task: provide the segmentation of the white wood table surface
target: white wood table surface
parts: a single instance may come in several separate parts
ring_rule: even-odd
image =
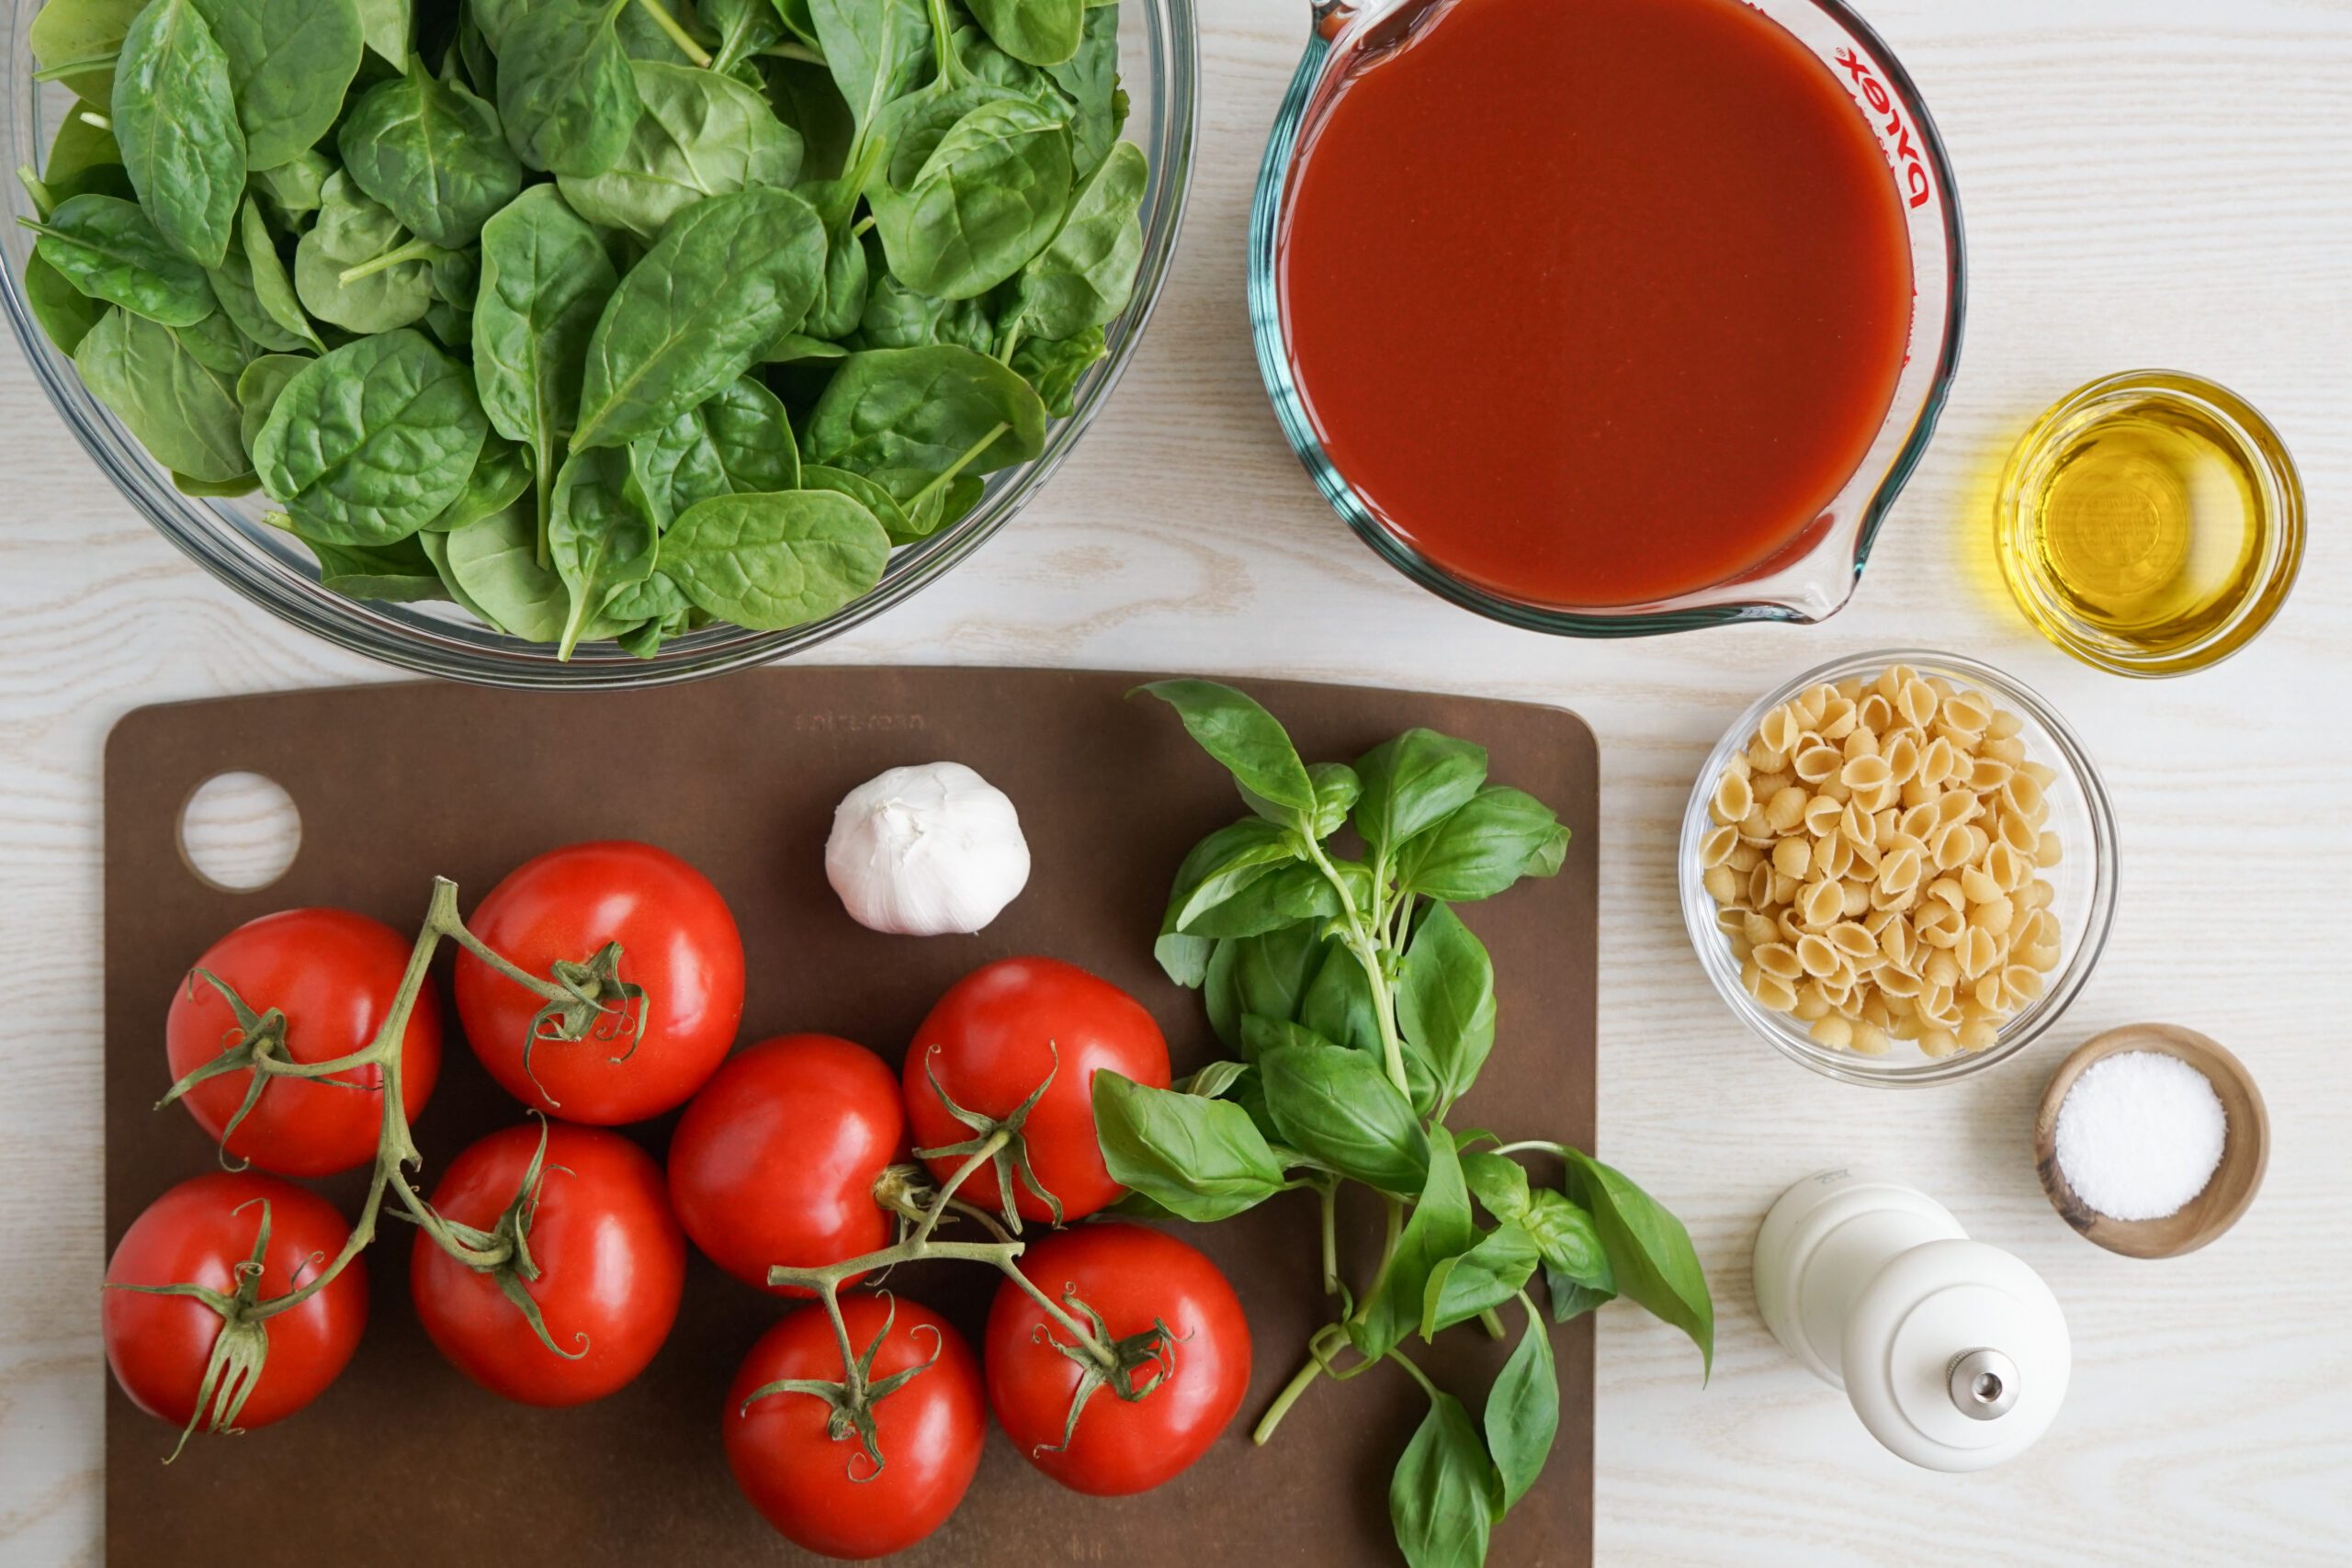
[[[1709,1266],[1721,1314],[1715,1378],[1703,1389],[1685,1341],[1623,1307],[1601,1317],[1597,1536],[1605,1563],[2318,1563],[2352,1554],[2352,0],[1868,0],[1863,8],[1921,84],[1957,166],[1972,268],[1965,353],[1951,405],[1849,608],[1818,628],[1753,627],[1616,644],[1549,639],[1492,626],[1412,588],[1356,543],[1312,490],[1269,414],[1247,341],[1242,230],[1261,143],[1305,32],[1305,0],[1205,0],[1204,129],[1182,252],[1155,325],[1104,415],[1044,497],[943,585],[814,656],[828,660],[1162,667],[1437,687],[1574,706],[1602,740],[1601,1148],[1686,1217]],[[1702,751],[1762,687],[1838,653],[1900,641],[1983,656],[2041,689],[2079,728],[2117,797],[2124,858],[2121,907],[2100,969],[2053,1036],[1998,1070],[1927,1093],[1841,1087],[1783,1061],[1745,1032],[1708,988],[1682,934],[1671,878],[1674,826]],[[264,615],[176,553],[131,512],[73,443],[13,348],[0,351],[0,886],[8,1024],[0,1033],[0,1560],[13,1565],[100,1560],[100,755],[107,728],[138,704],[390,676]],[[2300,586],[2268,634],[2219,670],[2169,682],[2129,682],[2075,663],[2037,638],[1985,581],[1986,489],[2009,442],[2054,397],[2099,373],[2148,364],[2211,374],[2267,412],[2301,462],[2313,528]],[[1762,1210],[1789,1179],[1831,1163],[1867,1163],[1921,1187],[2041,1271],[2065,1303],[2077,1360],[2068,1407],[2037,1450],[1976,1477],[1918,1472],[1889,1456],[1764,1332],[1749,1299],[1747,1249]],[[2267,1091],[2275,1141],[2266,1190],[2231,1235],[2185,1260],[2133,1263],[2081,1242],[2047,1208],[2030,1167],[2030,1110],[2064,1049],[2102,1028],[2145,1018],[2198,1026],[2240,1052]]]

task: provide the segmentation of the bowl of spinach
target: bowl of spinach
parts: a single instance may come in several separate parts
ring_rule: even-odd
[[[6,233],[5,308],[36,374],[97,465],[165,536],[259,604],[341,645],[412,670],[502,684],[616,686],[687,679],[786,656],[886,609],[948,570],[1012,516],[1072,448],[1127,362],[1164,281],[1186,194],[1194,130],[1196,39],[1190,0],[13,0],[8,131],[18,175]]]

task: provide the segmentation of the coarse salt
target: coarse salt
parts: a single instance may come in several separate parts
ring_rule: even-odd
[[[2120,1221],[2146,1221],[2172,1216],[2202,1191],[2220,1165],[2227,1132],[2226,1111],[2208,1078],[2188,1062],[2160,1051],[2133,1051],[2105,1057],[2086,1069],[2067,1093],[2058,1115],[2055,1142],[2056,1158],[2075,1193],[2091,1209]]]

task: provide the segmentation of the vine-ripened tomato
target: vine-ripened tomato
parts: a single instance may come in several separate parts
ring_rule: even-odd
[[[384,1021],[411,955],[412,942],[378,920],[337,908],[306,908],[264,916],[237,928],[209,947],[194,965],[230,986],[255,1014],[277,1009],[285,1018],[285,1056],[309,1064],[347,1055],[368,1045]],[[230,1156],[279,1174],[315,1178],[373,1162],[380,1131],[381,1069],[369,1066],[337,1076],[368,1092],[285,1077],[270,1083],[225,1144]],[[192,973],[173,998],[165,1025],[167,1056],[174,1081],[217,1058],[241,1033],[232,1009],[216,987]],[[418,995],[401,1038],[401,1098],[408,1118],[414,1120],[431,1094],[440,1066],[441,1027],[439,1003],[429,986]],[[217,1141],[244,1099],[253,1075],[244,1069],[195,1085],[181,1100],[201,1127]]]
[[[756,1341],[729,1389],[721,1425],[729,1465],[744,1495],[783,1535],[808,1550],[836,1558],[866,1559],[899,1551],[930,1535],[954,1511],[968,1487],[981,1456],[987,1419],[979,1368],[969,1347],[954,1327],[917,1302],[869,1292],[844,1295],[840,1304],[853,1348],[862,1353],[885,1333],[869,1374],[877,1382],[930,1360],[932,1364],[872,1405],[875,1443],[885,1463],[878,1474],[854,1431],[838,1440],[828,1435],[832,1408],[819,1395],[781,1392],[744,1404],[757,1389],[783,1379],[842,1382],[846,1372],[835,1333],[821,1305],[798,1307]]]
[[[971,1140],[976,1134],[941,1101],[940,1089],[959,1107],[1000,1120],[1012,1116],[1050,1074],[1051,1081],[1021,1128],[1031,1170],[1041,1186],[1060,1201],[1060,1220],[1077,1221],[1110,1204],[1125,1190],[1110,1177],[1097,1141],[1090,1094],[1095,1071],[1108,1069],[1149,1088],[1169,1088],[1171,1071],[1164,1036],[1148,1012],[1125,991],[1068,963],[1043,957],[1015,957],[989,964],[960,980],[939,999],[914,1036],[902,1068],[907,1106],[917,1147],[938,1148]],[[994,1168],[983,1165],[967,1179],[959,1194],[983,1208],[1002,1206]],[[1017,1212],[1027,1220],[1048,1222],[1058,1217],[1038,1194],[1016,1181]],[[928,1161],[934,1177],[944,1182],[964,1162],[964,1156],[946,1156]]]
[[[550,1352],[492,1275],[467,1267],[420,1229],[411,1252],[411,1287],[416,1312],[433,1342],[453,1364],[486,1389],[527,1404],[565,1407],[602,1397],[631,1382],[660,1350],[673,1325],[683,1290],[685,1243],[670,1209],[660,1168],[640,1148],[618,1134],[551,1122],[526,1241],[539,1277],[523,1282],[556,1345],[585,1352],[572,1359]],[[514,1201],[538,1146],[542,1129],[535,1123],[505,1129],[478,1141],[451,1162],[430,1201],[441,1216],[487,1232]]]
[[[702,874],[669,852],[639,842],[605,841],[575,844],[544,853],[514,871],[485,896],[468,925],[489,948],[534,976],[549,976],[556,962],[588,962],[609,942],[620,943],[619,978],[644,987],[644,1029],[632,1048],[629,1025],[617,1017],[586,1040],[532,1042],[533,1022],[543,999],[469,953],[459,953],[455,976],[457,1005],[468,1039],[491,1075],[526,1104],[567,1120],[594,1125],[616,1125],[647,1119],[682,1104],[708,1078],[733,1042],[742,1009],[745,964],[740,931],[722,897]]]
[[[1106,1495],[1137,1493],[1162,1484],[1198,1460],[1232,1419],[1248,1391],[1252,1348],[1242,1305],[1224,1276],[1204,1254],[1169,1235],[1136,1224],[1102,1223],[1053,1235],[1033,1245],[1017,1261],[1022,1272],[1060,1304],[1067,1291],[1098,1313],[1114,1339],[1141,1335],[1161,1323],[1167,1326],[1165,1380],[1136,1402],[1124,1401],[1103,1387],[1087,1402],[1067,1450],[1061,1447],[1069,1413],[1082,1375],[1080,1366],[1040,1337],[1069,1344],[1069,1335],[1010,1280],[998,1289],[986,1332],[987,1382],[992,1409],[1016,1448],[1051,1479],[1080,1492]]]
[[[342,1213],[322,1197],[277,1178],[246,1172],[211,1172],[183,1182],[160,1196],[125,1230],[104,1276],[108,1285],[197,1284],[232,1297],[238,1287],[238,1269],[252,1258],[266,1202],[271,1234],[257,1287],[260,1300],[285,1294],[341,1250],[351,1231]],[[189,1424],[223,1318],[198,1299],[109,1289],[101,1293],[101,1324],[107,1357],[119,1387],[141,1409],[178,1427]],[[294,1414],[322,1393],[351,1359],[366,1325],[368,1301],[365,1268],[356,1261],[302,1304],[266,1319],[267,1356],[235,1424],[239,1428],[257,1428]]]
[[[668,1155],[668,1187],[679,1221],[698,1247],[729,1274],[764,1289],[770,1264],[819,1267],[888,1247],[893,1238],[893,1217],[873,1199],[874,1186],[901,1145],[905,1122],[897,1075],[876,1054],[847,1040],[818,1033],[767,1040],[731,1055],[688,1105],[673,1135]],[[779,1293],[808,1294],[788,1287]]]

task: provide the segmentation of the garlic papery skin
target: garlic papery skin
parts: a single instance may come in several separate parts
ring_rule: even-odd
[[[1024,887],[1030,872],[1030,854],[1012,800],[968,766],[950,761],[892,768],[847,794],[836,810],[826,850],[827,877],[853,919],[872,930],[894,934],[928,935],[976,932],[989,923]]]

